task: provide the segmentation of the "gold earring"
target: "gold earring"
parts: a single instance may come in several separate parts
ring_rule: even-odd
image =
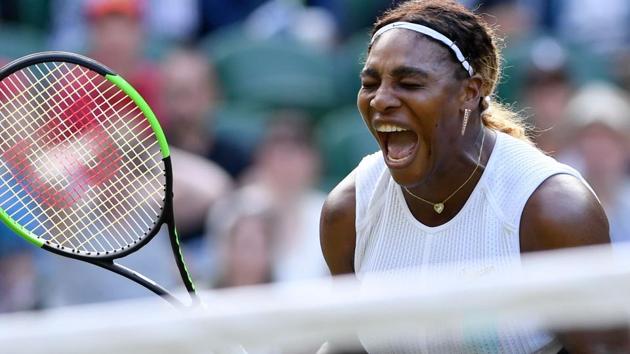
[[[461,135],[463,136],[465,132],[467,125],[468,121],[471,111],[470,109],[465,109],[464,114],[463,124],[462,126]]]

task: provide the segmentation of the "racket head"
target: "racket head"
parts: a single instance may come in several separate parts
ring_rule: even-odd
[[[74,258],[107,260],[123,257],[148,243],[168,218],[172,218],[172,176],[168,144],[158,121],[148,105],[133,87],[109,68],[87,57],[68,52],[42,52],[23,57],[8,64],[0,70],[0,219],[19,235],[36,246]]]

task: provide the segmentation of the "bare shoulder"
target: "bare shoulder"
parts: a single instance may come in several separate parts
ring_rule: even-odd
[[[526,203],[521,220],[520,229],[520,236],[521,252],[527,252],[606,243],[610,243],[608,221],[601,205],[596,197],[586,185],[576,177],[565,174],[558,174],[549,178],[539,186]]]
[[[354,255],[356,235],[355,228],[355,182],[354,173],[351,173],[334,188],[329,194],[322,209],[320,221],[320,241],[324,257],[332,274],[354,273]]]
[[[610,242],[607,218],[599,202],[587,186],[575,177],[568,175],[555,175],[546,180],[534,193],[527,202],[522,216],[520,228],[521,240],[521,251],[526,252],[606,243]],[[630,349],[630,337],[628,327],[611,329],[605,328],[578,330],[567,332],[557,333],[558,337],[565,348],[572,353],[627,353]]]

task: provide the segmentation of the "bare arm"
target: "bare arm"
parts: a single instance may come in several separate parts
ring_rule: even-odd
[[[355,227],[355,190],[354,175],[350,174],[336,187],[330,193],[323,207],[320,220],[320,241],[323,254],[332,275],[349,274],[354,273],[354,257],[356,236]],[[335,349],[335,345],[327,342],[316,354],[362,354],[367,352],[360,350],[355,350],[351,352]],[[357,339],[355,347],[361,347]]]
[[[175,217],[180,235],[203,228],[204,223],[209,209],[213,203],[232,189],[232,182],[228,174],[211,161],[179,149],[171,148],[173,168],[178,172],[173,174],[174,204]]]
[[[520,238],[521,252],[527,252],[610,243],[608,222],[605,214],[598,200],[582,182],[572,176],[566,175],[555,175],[546,180],[534,193],[527,202],[521,219],[520,232]],[[571,354],[580,353],[611,353],[630,352],[630,336],[627,328],[608,330],[583,330],[559,333],[558,337],[564,346]]]
[[[354,175],[350,174],[336,187],[331,191],[324,204],[321,215],[320,222],[320,241],[323,254],[332,275],[354,273],[354,256],[356,236],[355,231],[355,190]]]

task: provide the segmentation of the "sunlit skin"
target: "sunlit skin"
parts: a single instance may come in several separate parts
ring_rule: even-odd
[[[478,75],[460,80],[455,73],[462,69],[460,64],[451,59],[448,49],[416,33],[402,29],[395,29],[385,33],[374,42],[361,73],[362,86],[358,94],[357,105],[366,124],[380,146],[386,163],[394,180],[427,200],[438,202],[443,200],[464,182],[473,171],[477,162],[481,139],[481,125],[479,117],[480,87],[482,82]],[[377,132],[377,128],[384,125],[394,125],[408,129],[415,134],[417,142],[407,157],[397,160],[387,156],[388,133]],[[416,216],[426,215],[427,223],[438,223],[455,215],[466,200],[455,195],[442,215],[434,215],[431,205],[407,197],[408,203]],[[464,137],[461,133],[463,112],[468,107],[472,112]],[[491,132],[487,131],[486,144],[482,167],[486,161],[494,140]],[[462,196],[466,196],[466,190],[471,190],[483,170],[481,167],[462,192]]]

